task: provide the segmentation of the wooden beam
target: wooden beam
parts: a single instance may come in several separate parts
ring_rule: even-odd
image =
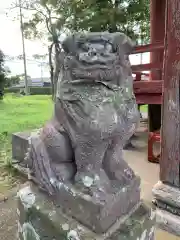
[[[156,42],[158,43],[144,45],[138,46],[136,46],[132,54],[136,54],[150,52],[155,52],[159,50],[163,50],[164,48],[164,43],[162,42]]]
[[[165,4],[166,0],[150,0],[150,26],[151,24],[150,30],[150,34],[151,44],[155,44],[158,42],[163,42],[164,44],[165,28]],[[148,123],[150,132],[151,131],[155,131],[160,129],[161,127],[161,105],[157,106],[153,105],[149,104],[151,105],[148,105],[148,113],[149,119]],[[162,50],[154,51],[150,53],[150,62],[153,63],[159,62],[163,63],[163,59],[164,53],[163,48]],[[152,70],[150,76],[150,80],[156,80],[163,79],[162,74],[162,70]]]
[[[158,94],[135,94],[136,98],[137,105],[138,104],[149,104],[147,105],[151,104],[153,105],[162,104],[162,95]]]
[[[148,71],[152,70],[150,71],[160,70],[162,69],[163,63],[158,62],[156,63],[141,64],[139,65],[132,65],[132,72],[134,73],[144,71]]]
[[[166,14],[167,12],[166,21],[165,48],[164,71],[163,72],[164,80],[163,101],[162,124],[162,140],[161,145],[162,153],[162,157],[160,161],[160,177],[161,181],[178,187],[180,186],[180,122],[180,97],[179,93],[180,89],[180,39],[179,35],[180,31],[180,0],[168,0],[167,5]]]
[[[151,0],[150,3],[150,18],[151,26],[150,30],[151,44],[153,45],[158,43],[156,42],[159,42],[164,43],[165,29],[165,10],[166,0]],[[153,63],[160,62],[162,63],[163,61],[164,53],[163,49],[160,50],[162,51],[152,51],[150,55],[150,62]],[[151,80],[157,80],[162,79],[162,71],[153,71],[151,74]]]
[[[149,94],[162,94],[162,90],[163,80],[151,81],[146,81],[140,80],[142,81],[134,81],[133,85],[134,89],[134,93],[137,94],[144,94],[142,93]]]

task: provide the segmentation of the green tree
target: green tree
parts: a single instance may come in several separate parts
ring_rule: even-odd
[[[60,42],[61,36],[66,30],[66,21],[70,16],[69,6],[66,1],[54,0],[26,0],[22,2],[21,8],[25,11],[32,11],[30,17],[24,23],[23,29],[25,34],[25,37],[29,39],[44,39],[48,45],[48,53],[50,73],[50,77],[52,85],[52,95],[54,96],[56,89],[57,82],[60,69],[59,57],[61,53],[61,46]],[[20,7],[18,4],[16,7]]]
[[[65,0],[24,0],[21,6],[24,11],[31,11],[30,17],[26,17],[24,23],[24,31],[26,38],[31,39],[39,38],[40,39],[44,39],[48,44],[49,63],[52,88],[52,93],[56,93],[56,85],[61,65],[59,57],[61,53],[61,42],[63,34],[67,34],[74,31],[107,31],[111,32],[120,31],[125,33],[138,42],[141,38],[141,42],[146,43],[149,39],[149,0]]]
[[[4,63],[4,55],[2,51],[0,49],[0,100],[4,99],[3,98],[4,92],[4,90],[6,79],[6,71]]]
[[[8,87],[6,88],[11,87],[14,85],[20,84],[19,83],[22,77],[22,75],[13,75],[15,76],[10,76],[6,78],[5,87]]]
[[[78,30],[99,31],[105,31],[114,32],[118,31],[123,32],[132,38],[135,39],[143,38],[144,42],[149,40],[149,24],[150,20],[149,13],[149,0],[106,0],[91,0],[89,1],[83,1],[84,5],[83,5],[81,0],[81,4],[76,6],[76,18],[77,20],[76,27]],[[83,6],[83,12],[82,9],[82,4]]]

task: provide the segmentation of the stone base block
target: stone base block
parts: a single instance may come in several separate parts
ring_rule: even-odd
[[[139,177],[135,177],[125,185],[121,187],[121,183],[115,184],[117,185],[112,192],[113,193],[105,194],[101,200],[102,195],[92,197],[88,194],[84,194],[72,185],[58,183],[58,194],[53,199],[55,204],[59,204],[61,208],[66,214],[71,216],[84,225],[89,228],[93,231],[100,234],[106,232],[118,219],[122,218],[132,210],[135,206],[139,204],[140,200],[140,181]],[[22,161],[27,150],[28,146],[28,139],[31,133],[25,132],[21,133],[17,133],[13,135],[13,158],[19,160],[19,164],[14,164],[14,167],[26,176],[28,175],[27,169],[23,167]],[[36,179],[32,178],[32,179],[36,184]]]
[[[157,227],[174,235],[180,237],[180,217],[176,215],[170,213],[170,212],[157,208],[155,214],[156,212],[156,221]]]
[[[12,134],[12,155],[13,161],[23,162],[28,149],[28,139],[31,133],[32,132],[18,132],[20,133],[16,133]]]
[[[17,212],[19,216],[18,230],[19,232],[19,239],[24,240],[24,239],[29,240],[106,240],[104,239],[113,240],[136,240],[140,239],[147,240],[154,240],[154,219],[153,215],[149,212],[148,208],[142,203],[135,206],[131,212],[122,219],[118,220],[106,233],[102,234],[97,234],[92,231],[72,218],[71,218],[63,213],[60,207],[55,206],[51,200],[45,194],[41,192],[33,185],[28,184],[21,189],[18,194],[18,207]]]
[[[139,177],[135,177],[131,183],[119,189],[116,193],[112,194],[106,195],[106,199],[99,201],[99,199],[83,193],[77,190],[73,185],[69,184],[64,184],[60,183],[57,195],[52,198],[52,202],[56,205],[60,206],[63,212],[68,215],[74,217],[78,221],[93,231],[97,233],[103,233],[107,231],[118,219],[122,218],[126,215],[139,204],[140,200],[140,181]],[[22,174],[27,177],[28,173],[27,168],[21,167],[18,163],[13,166]],[[35,178],[31,178],[32,181],[38,185],[38,183]]]
[[[140,200],[140,179],[136,176],[129,184],[119,188],[115,193],[111,194],[106,194],[104,199],[102,201],[97,197],[92,197],[79,191],[71,185],[70,186],[63,184],[59,187],[59,191],[54,202],[59,204],[65,213],[73,217],[95,232],[98,233],[103,233],[107,231],[116,221],[116,220],[121,218],[130,212],[135,206],[139,204]]]
[[[158,182],[153,189],[154,200],[153,201],[155,208],[156,221],[157,227],[168,232],[177,236],[180,236],[180,189],[161,183],[163,182]]]

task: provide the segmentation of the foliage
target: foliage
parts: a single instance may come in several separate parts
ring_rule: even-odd
[[[30,90],[30,94],[33,95],[51,95],[52,93],[52,88],[50,87],[31,87]]]
[[[30,95],[51,95],[52,93],[52,88],[50,87],[29,87]],[[6,88],[5,91],[5,93],[16,93],[16,94],[20,93],[21,88],[17,87],[9,87],[11,88]]]
[[[38,38],[44,36],[44,32],[51,42],[58,42],[59,39],[62,33],[70,31],[109,31],[111,32],[120,31],[124,32],[132,38],[137,37],[149,38],[149,21],[150,15],[149,0],[116,0],[112,1],[106,0],[68,0],[64,1],[60,0],[33,0],[29,1],[25,1],[23,8],[33,11],[30,19],[24,23],[24,28],[27,38]]]
[[[150,20],[149,7],[149,0],[116,0],[112,1],[106,0],[93,0],[87,1],[83,0],[85,1],[80,1],[76,6],[76,30],[99,31],[105,31],[114,32],[118,31],[123,32],[132,38],[135,39],[143,38],[144,43],[149,39],[149,24]],[[73,28],[73,24],[69,27]],[[75,4],[74,1],[70,1]]]
[[[16,94],[20,93],[20,90],[22,90],[18,87],[8,87],[10,88],[5,88],[4,90],[5,94],[8,93],[18,93]]]
[[[76,31],[107,31],[111,32],[120,31],[125,33],[132,38],[138,41],[139,39],[144,43],[148,42],[149,38],[149,0],[75,0],[24,0],[21,7],[25,13],[28,12],[28,17],[24,19],[23,30],[26,38],[33,39],[37,38],[42,39],[49,43],[48,51],[49,55],[49,64],[52,87],[52,94],[56,93],[56,86],[60,68],[59,56],[61,52],[61,42],[65,32],[65,34]]]
[[[34,54],[32,57],[36,60],[42,60],[40,61],[46,60],[47,56],[47,54],[42,54],[44,55],[40,54]]]
[[[14,85],[19,84],[19,83],[21,79],[21,76],[23,75],[16,75],[14,76],[10,76],[6,78],[5,87],[8,88],[13,86]]]
[[[143,16],[140,20],[139,24],[140,28],[139,29],[139,34],[140,44],[146,44],[150,42],[150,0],[144,0],[144,4],[143,13],[142,11]]]
[[[13,76],[7,76],[6,79],[4,87],[7,88],[3,91],[7,92],[6,89],[9,88],[13,88],[13,85],[16,85],[20,83],[20,81],[25,79],[25,74],[23,73],[21,74],[20,74]],[[28,75],[27,78],[30,79],[32,78]]]
[[[21,8],[25,11],[30,11],[29,17],[27,21],[24,21],[23,28],[24,33],[26,38],[32,39],[37,38],[44,39],[49,42],[48,52],[49,60],[49,64],[52,89],[52,96],[56,91],[56,87],[59,71],[59,56],[61,52],[60,38],[62,33],[65,31],[65,25],[66,20],[70,17],[69,7],[66,1],[50,0],[24,0],[21,6],[16,5]]]
[[[6,72],[4,64],[4,55],[2,51],[0,49],[0,100],[3,99],[4,89],[5,84],[6,80]]]

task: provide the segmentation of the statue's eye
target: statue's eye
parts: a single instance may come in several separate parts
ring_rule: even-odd
[[[113,51],[112,46],[111,44],[107,43],[105,46],[106,51],[111,52]]]
[[[85,43],[87,44],[83,44],[81,47],[83,50],[88,51],[89,51],[90,47],[89,44]]]
[[[88,52],[88,55],[93,57],[94,56],[98,55],[97,54],[97,53],[93,51],[89,51],[91,52]]]

